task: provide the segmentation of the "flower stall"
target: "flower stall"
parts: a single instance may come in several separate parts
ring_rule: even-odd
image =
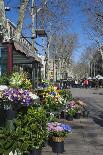
[[[60,90],[58,90],[55,86],[51,85],[49,85],[44,89],[40,89],[36,92],[33,91],[31,87],[31,82],[29,78],[28,77],[27,73],[21,72],[22,73],[15,72],[10,75],[8,79],[6,79],[7,85],[3,85],[0,86],[0,107],[3,111],[2,112],[4,115],[3,121],[0,123],[2,124],[0,130],[0,153],[6,155],[4,154],[8,154],[11,152],[15,153],[39,155],[41,154],[41,151],[47,142],[48,138],[52,138],[52,148],[53,152],[61,153],[64,152],[64,139],[71,131],[71,126],[60,123],[55,122],[57,119],[56,115],[61,113],[61,112],[66,106],[71,97],[70,91]],[[5,79],[3,83],[4,84],[5,84]]]

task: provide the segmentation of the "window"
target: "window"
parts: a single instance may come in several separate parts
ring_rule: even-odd
[[[0,49],[0,59],[1,57],[1,47]]]
[[[0,66],[0,77],[1,75],[1,64]]]
[[[7,65],[8,55],[7,48],[5,47],[0,47],[0,75],[1,75],[6,72],[7,72]]]

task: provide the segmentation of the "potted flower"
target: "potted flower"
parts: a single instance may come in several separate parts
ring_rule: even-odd
[[[66,136],[67,138],[68,133],[72,132],[71,131],[71,127],[68,125],[56,122],[50,122],[52,123],[48,123],[48,129],[50,138],[51,136],[52,144],[52,151],[55,153],[63,153],[64,151],[64,140]]]
[[[9,81],[9,85],[12,87],[17,88],[30,89],[32,88],[32,85],[30,79],[29,80],[27,72],[22,72],[24,71],[20,72],[16,72],[12,73],[10,78]]]
[[[69,101],[65,109],[66,115],[66,119],[70,121],[72,121],[76,111],[75,110],[75,103],[72,99],[71,101]]]
[[[81,107],[77,104],[75,106],[75,113],[74,118],[76,119],[80,119],[82,111]]]
[[[66,112],[66,118],[67,120],[72,121],[74,116],[76,112],[74,108],[69,108]]]
[[[25,113],[27,111],[28,107],[34,104],[35,100],[39,99],[38,98],[38,96],[33,93],[29,90],[25,90],[20,88],[8,88],[4,90],[3,91],[3,95],[2,95],[6,102],[3,102],[3,104],[5,112],[5,125],[9,127],[11,123],[11,127],[10,128],[14,127],[13,126],[13,122],[15,121],[13,121],[16,117],[17,113],[20,112]]]

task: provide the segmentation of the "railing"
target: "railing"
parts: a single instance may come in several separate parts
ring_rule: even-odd
[[[9,36],[12,40],[15,35],[16,26],[9,20],[7,18],[7,27],[9,34]],[[29,49],[32,50],[32,47],[30,42],[25,38],[24,37],[22,34],[21,37],[19,41],[21,42],[19,43],[21,43]]]

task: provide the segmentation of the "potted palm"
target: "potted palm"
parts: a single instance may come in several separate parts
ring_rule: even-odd
[[[50,138],[51,136],[52,144],[52,151],[55,153],[63,153],[64,151],[64,142],[65,138],[68,134],[69,133],[71,132],[71,127],[68,125],[56,122],[50,122],[52,123],[48,123],[48,129]]]

